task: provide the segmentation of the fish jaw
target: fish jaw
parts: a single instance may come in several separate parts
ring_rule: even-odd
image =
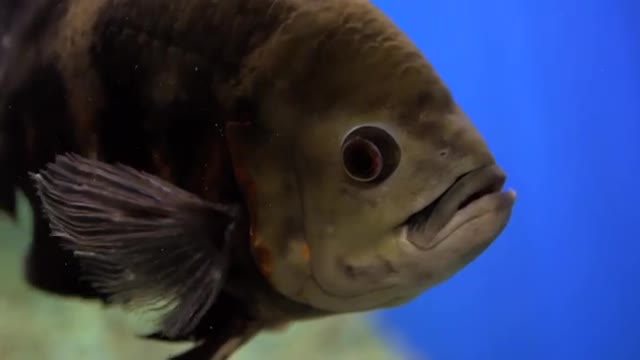
[[[511,191],[504,192],[502,189],[506,180],[506,175],[500,167],[494,164],[473,170],[459,177],[440,197],[409,217],[402,225],[407,227],[407,240],[421,250],[428,250],[436,246],[451,234],[466,226],[468,222],[496,210],[500,215],[504,215],[502,206],[510,209],[515,201],[515,194]]]
[[[338,312],[366,311],[401,305],[412,300],[429,289],[449,279],[482,254],[501,234],[509,222],[516,199],[515,191],[501,189],[507,177],[496,164],[477,169],[462,176],[438,199],[431,216],[421,224],[413,224],[411,219],[398,226],[397,231],[384,240],[377,249],[364,253],[344,255],[338,267],[342,273],[348,273],[353,282],[351,291],[336,292],[337,287],[332,287],[330,279],[319,279],[314,276],[327,268],[313,271],[314,278],[306,284],[304,291],[306,299],[314,305],[323,309]],[[367,283],[367,291],[358,290],[358,284]]]
[[[430,279],[425,285],[431,287],[447,280],[482,254],[502,233],[509,222],[516,199],[516,192],[510,189],[505,191],[503,187],[506,177],[497,164],[476,170],[466,175],[459,180],[447,191],[434,211],[434,216],[428,220],[424,227],[405,226],[405,235],[402,241],[408,256],[417,253],[420,260],[408,261],[406,266],[414,269],[415,279]]]

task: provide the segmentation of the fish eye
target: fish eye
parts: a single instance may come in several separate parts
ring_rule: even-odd
[[[349,177],[357,182],[366,183],[378,183],[383,181],[389,177],[398,166],[400,158],[400,150],[398,145],[394,138],[386,131],[380,128],[373,126],[364,126],[355,129],[348,134],[345,139],[342,146],[342,157],[344,170]]]

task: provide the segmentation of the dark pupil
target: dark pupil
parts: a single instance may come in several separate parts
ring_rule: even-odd
[[[377,147],[372,142],[360,138],[352,140],[345,150],[344,157],[345,166],[351,177],[359,180],[366,181],[376,178],[381,173],[382,162],[381,155]]]
[[[374,126],[362,126],[351,131],[346,137],[342,146],[342,152],[343,170],[350,179],[359,183],[363,183],[375,185],[384,181],[397,169],[401,156],[400,148],[391,134],[381,128]]]

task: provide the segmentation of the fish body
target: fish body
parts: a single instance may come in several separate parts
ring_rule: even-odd
[[[13,213],[16,189],[24,192],[35,210],[33,243],[27,260],[27,280],[36,288],[58,294],[101,299],[107,303],[145,307],[166,299],[170,304],[154,338],[168,340],[194,339],[200,344],[179,359],[223,359],[259,332],[295,320],[401,305],[454,274],[486,249],[508,223],[515,193],[501,191],[505,176],[485,143],[427,60],[408,38],[377,8],[365,0],[330,0],[319,2],[295,0],[153,0],[30,0],[9,29],[10,46],[0,61],[0,208]]]

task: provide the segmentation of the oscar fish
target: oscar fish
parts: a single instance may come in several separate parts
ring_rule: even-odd
[[[515,201],[515,191],[504,189],[506,175],[483,138],[430,63],[409,37],[375,5],[365,0],[30,0],[22,5],[5,37],[10,40],[0,63],[0,207],[11,215],[15,211],[16,191],[23,191],[34,211],[34,236],[26,261],[26,280],[34,288],[58,295],[94,299],[109,305],[156,313],[158,331],[142,336],[166,341],[194,340],[194,347],[173,359],[225,359],[258,334],[295,321],[400,306],[455,275],[488,248],[507,226]]]

